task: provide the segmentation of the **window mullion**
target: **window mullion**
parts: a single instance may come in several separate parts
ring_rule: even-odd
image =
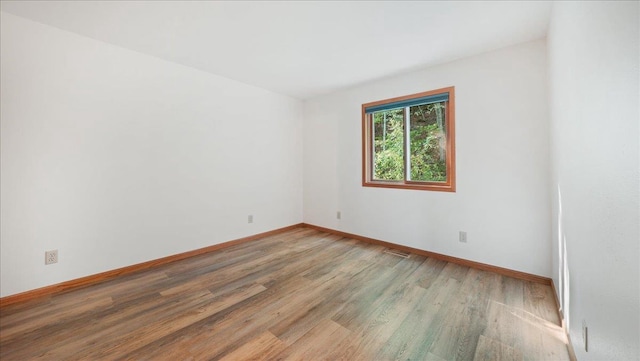
[[[405,172],[405,181],[411,181],[411,159],[410,155],[411,153],[410,130],[410,108],[405,106],[404,111],[404,118],[405,122],[404,127],[404,150]]]
[[[374,118],[374,114],[369,114],[367,120],[369,129],[371,130],[369,136],[369,152],[371,156],[369,158],[369,169],[368,171],[370,179],[374,179],[375,155],[375,135]]]

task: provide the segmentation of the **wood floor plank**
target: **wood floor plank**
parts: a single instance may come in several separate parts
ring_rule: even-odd
[[[443,325],[430,350],[432,354],[441,356],[452,355],[459,360],[472,360],[479,338],[487,324],[487,311],[489,300],[485,295],[490,293],[490,285],[487,281],[487,272],[478,270],[470,269],[466,274],[465,278],[454,298],[453,304],[441,315],[445,321],[439,320]]]
[[[443,272],[450,278],[456,279],[457,280],[461,282],[463,282],[470,268],[468,267],[452,263],[446,263],[446,264],[442,271]]]
[[[182,350],[197,359],[209,359],[222,357],[238,348],[261,333],[267,331],[267,327],[260,322],[273,322],[273,315],[264,315],[272,307],[278,307],[289,302],[287,297],[294,297],[296,289],[302,284],[309,281],[299,276],[293,276],[272,286],[254,297],[250,298],[208,318],[193,324],[186,328],[158,340],[128,355],[128,359],[164,359],[164,349],[172,349]]]
[[[385,247],[306,228],[300,228],[106,281],[96,285],[0,308],[0,360],[48,359],[53,360],[254,360],[469,360],[474,359],[569,360],[568,352],[558,320],[552,288],[413,254],[406,258],[387,253]]]
[[[279,354],[275,356],[274,360],[327,360],[327,350],[329,350],[336,344],[349,335],[350,331],[329,319],[324,319],[307,333],[293,344],[286,348]]]
[[[440,357],[431,353],[428,353],[426,356],[425,361],[447,361],[447,359]]]
[[[399,328],[385,344],[380,351],[380,359],[396,360],[401,359],[418,359],[425,358],[428,351],[446,323],[447,308],[456,301],[453,298],[460,286],[460,282],[453,278],[449,278],[442,274],[436,282],[440,282],[437,287],[432,286],[428,291],[425,296],[403,321]]]
[[[438,333],[433,339],[429,339],[422,347],[415,348],[411,355],[418,355],[422,356],[429,353],[443,357],[446,355],[453,355],[456,360],[472,359],[474,351],[477,345],[478,335],[478,331],[484,328],[482,317],[479,313],[477,307],[468,305],[473,301],[467,299],[461,302],[453,301],[456,303],[434,319],[434,327],[438,326]],[[459,294],[455,297],[465,297]],[[431,347],[426,346],[431,342]]]
[[[525,294],[524,299],[525,301],[524,306],[526,311],[539,318],[552,322],[557,325],[561,324],[558,313],[549,301],[554,298],[551,288],[545,285],[529,282],[525,282],[525,288],[524,286]]]
[[[267,330],[268,326],[288,313],[288,309],[295,310],[299,309],[310,302],[319,298],[326,286],[333,287],[340,287],[340,283],[335,280],[335,276],[313,281],[297,276],[286,278],[250,300],[239,304],[229,309],[229,313],[224,313],[211,317],[184,330],[195,335],[187,341],[193,345],[188,349],[197,358],[207,358],[224,356],[228,352],[240,346],[257,335],[258,330]],[[183,347],[175,344],[183,341],[179,338],[169,344],[163,340],[162,344],[171,347]],[[302,288],[308,292],[297,292]]]
[[[343,266],[334,269],[333,274],[343,280],[344,285],[334,289],[325,288],[322,299],[315,299],[300,310],[295,310],[270,329],[275,334],[288,344],[294,342],[320,320],[326,318],[338,319],[342,316],[348,318],[348,314],[354,310],[351,306],[357,303],[361,305],[359,309],[361,314],[366,314],[367,309],[374,309],[378,303],[368,295],[380,276],[381,270],[386,270],[393,275],[392,271],[367,262],[344,262]],[[391,283],[381,282],[389,287]],[[337,322],[345,326],[345,324]]]
[[[229,361],[244,360],[248,361],[259,360],[270,360],[274,359],[276,355],[282,352],[287,347],[284,343],[270,332],[266,331],[250,341],[246,343],[220,359],[222,361]]]
[[[152,342],[157,339],[173,333],[235,304],[236,303],[253,296],[265,290],[262,285],[252,285],[245,288],[239,289],[235,292],[217,297],[205,304],[169,318],[150,323],[144,327],[138,329],[134,332],[120,336],[105,346],[102,353],[95,354],[101,358],[106,358],[116,352],[130,352],[142,347]]]
[[[139,283],[147,285],[155,281],[164,281],[168,278],[161,272],[148,272],[148,273],[128,276],[118,282],[116,287],[112,286],[116,283],[106,282],[97,286],[79,289],[74,292],[60,294],[53,298],[49,298],[47,302],[20,310],[17,306],[12,313],[0,316],[3,328],[10,328],[16,323],[35,323],[39,322],[48,315],[55,315],[59,316],[67,309],[76,308],[78,304],[94,303],[98,300],[104,300],[108,299],[113,301],[127,291],[140,289]]]
[[[24,322],[14,323],[0,329],[0,338],[3,340],[8,341],[16,337],[43,327],[50,323],[54,323],[61,319],[67,319],[93,311],[96,309],[112,306],[113,302],[112,297],[103,297],[105,298],[91,299],[87,299],[79,305],[76,305],[63,308],[57,307],[55,312],[45,314],[39,313],[37,317],[30,318],[30,322]]]
[[[426,289],[430,287],[437,278],[440,273],[444,268],[448,262],[432,258],[428,258],[420,267],[420,276],[417,281],[417,285]]]
[[[247,274],[264,273],[266,264],[271,268],[284,267],[291,263],[289,259],[299,257],[305,254],[312,252],[313,248],[292,250],[284,247],[269,253],[263,253],[261,256],[250,259],[221,268],[214,272],[203,273],[192,279],[181,283],[169,289],[163,290],[159,293],[163,295],[178,294],[190,289],[205,288],[212,289],[229,283],[229,280],[236,280],[246,276]]]
[[[367,323],[362,325],[357,329],[350,336],[334,347],[329,354],[329,359],[340,360],[345,360],[366,359],[371,360],[376,359],[377,353],[397,330],[405,319],[421,300],[423,300],[426,292],[423,288],[413,285],[404,285],[391,295],[388,301],[380,305],[373,312]]]
[[[420,266],[421,262],[413,259],[403,259],[399,257],[390,255],[388,256],[400,258],[403,262],[397,263],[395,267],[380,266],[376,268],[372,268],[373,275],[367,278],[364,283],[349,293],[343,296],[341,309],[331,318],[346,328],[352,330],[356,329],[361,325],[366,323],[371,311],[386,300],[387,295],[392,292],[394,286],[400,284]]]
[[[473,360],[476,361],[523,361],[523,356],[521,351],[497,341],[493,340],[481,335],[476,350]]]
[[[281,314],[286,314],[286,308],[295,309],[311,300],[320,299],[314,292],[320,292],[323,284],[330,281],[334,283],[334,287],[339,286],[335,281],[335,276],[329,276],[315,281],[307,280],[297,275],[304,269],[322,261],[325,258],[321,255],[317,261],[318,254],[322,255],[326,254],[335,257],[338,253],[344,251],[338,247],[324,247],[319,250],[315,250],[313,259],[303,258],[292,258],[289,262],[290,267],[286,272],[282,272],[283,268],[268,273],[275,279],[264,283],[269,289],[246,304],[233,310],[228,314],[208,320],[204,323],[192,326],[191,331],[199,334],[192,338],[177,334],[175,340],[167,344],[165,339],[161,343],[167,347],[174,347],[181,348],[183,343],[191,343],[190,352],[197,356],[224,354],[226,349],[232,348],[253,336],[252,329],[279,318]],[[217,334],[215,344],[207,347],[200,347],[199,344],[211,344],[210,334]],[[262,315],[266,314],[268,316],[256,319],[254,309],[260,309]],[[313,292],[301,292],[300,289],[308,286]],[[250,323],[254,327],[247,327]],[[239,325],[238,320],[243,321]]]
[[[159,325],[174,317],[192,312],[214,298],[208,291],[199,291],[188,296],[183,297],[178,301],[163,305],[154,312],[138,317],[140,323],[122,320],[120,324],[113,324],[109,327],[83,337],[77,337],[57,345],[57,347],[48,351],[44,356],[54,359],[63,359],[69,355],[73,355],[79,359],[100,358],[106,358],[105,353],[111,352],[110,356],[115,356],[123,351],[119,349],[115,352],[112,351],[118,347],[125,347],[130,346],[128,338],[122,335],[133,335],[140,330],[143,331],[142,336],[153,331],[155,326]],[[148,317],[148,320],[142,321]]]

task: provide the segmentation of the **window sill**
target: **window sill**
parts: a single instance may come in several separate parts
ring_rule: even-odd
[[[397,189],[406,189],[415,190],[432,191],[451,192],[455,192],[455,184],[441,183],[432,183],[410,182],[396,182],[374,181],[366,181],[362,183],[362,187],[388,188]]]

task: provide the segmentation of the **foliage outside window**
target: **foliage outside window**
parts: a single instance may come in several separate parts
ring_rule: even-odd
[[[363,139],[363,186],[443,191],[455,192],[455,167],[454,88],[450,87],[427,92],[369,103],[362,105]]]

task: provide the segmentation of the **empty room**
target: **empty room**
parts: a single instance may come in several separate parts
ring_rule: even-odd
[[[0,1],[0,360],[640,360],[640,1]]]

